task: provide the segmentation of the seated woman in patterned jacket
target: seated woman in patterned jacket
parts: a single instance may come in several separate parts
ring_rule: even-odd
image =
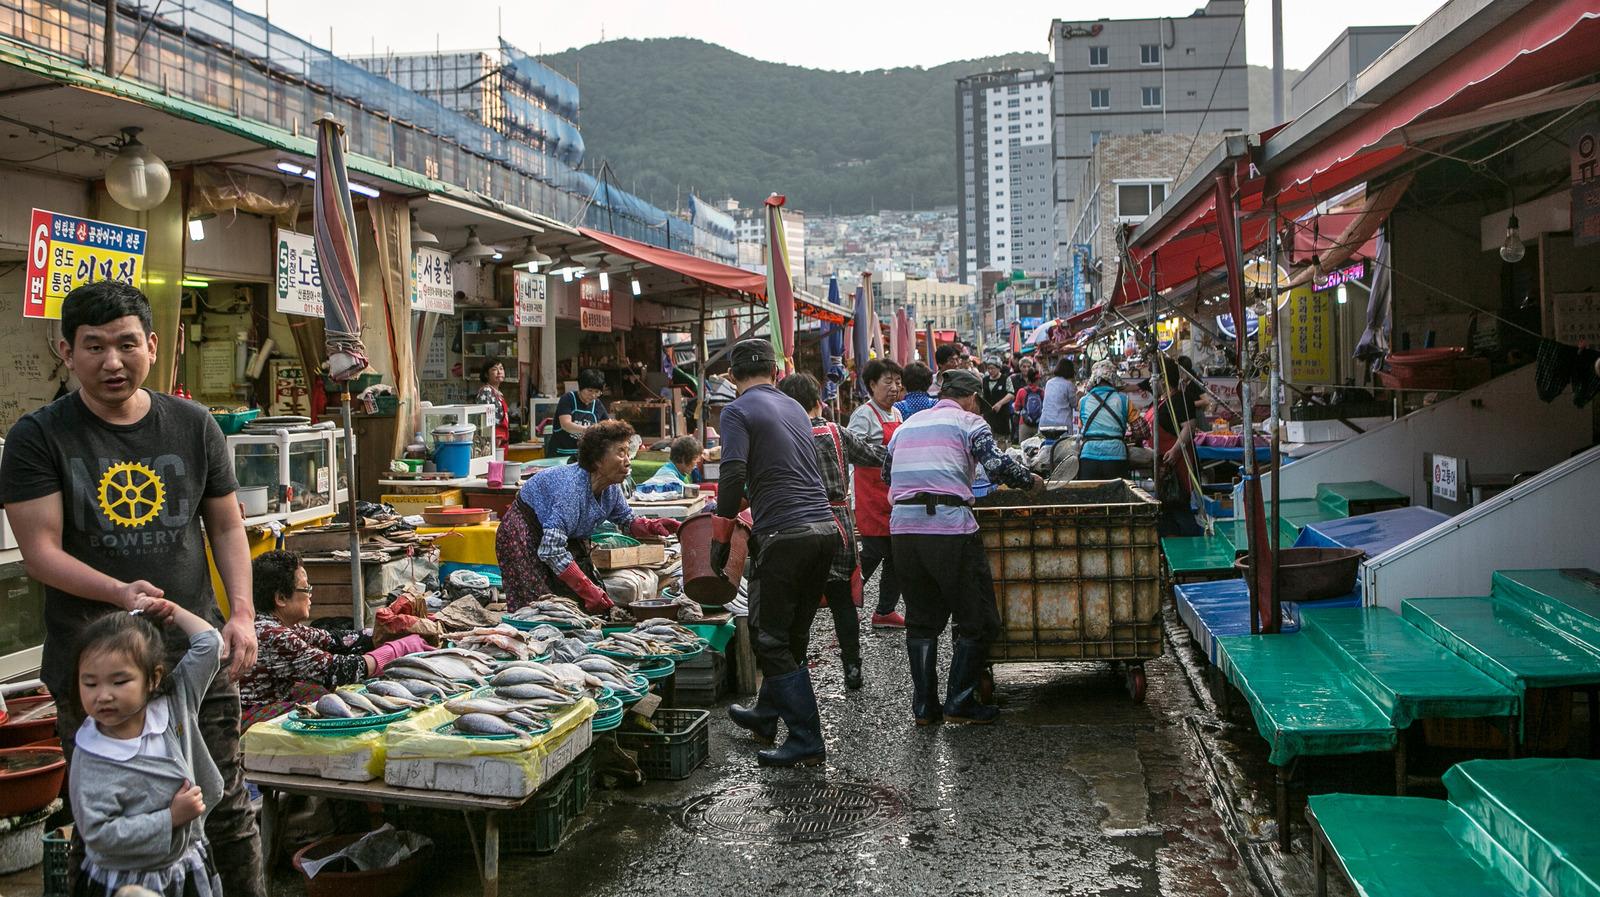
[[[279,716],[297,704],[312,701],[338,686],[359,682],[380,672],[388,663],[401,656],[431,649],[420,636],[411,635],[374,647],[369,636],[361,631],[332,632],[306,625],[311,616],[312,589],[299,554],[286,551],[269,551],[253,560],[253,593],[256,612],[255,626],[258,645],[256,666],[240,682],[243,727]]]

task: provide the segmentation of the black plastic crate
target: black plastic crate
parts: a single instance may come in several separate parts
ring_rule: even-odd
[[[572,777],[572,792],[574,796],[574,816],[584,812],[593,794],[593,747],[584,751],[571,765]]]
[[[638,764],[648,780],[679,780],[687,778],[707,759],[709,752],[709,712],[705,710],[661,708],[650,719],[660,732],[618,730],[616,734],[619,746],[638,752]]]
[[[500,830],[502,852],[513,855],[521,853],[544,854],[554,852],[560,845],[569,822],[573,816],[572,770],[566,769],[541,786],[530,801],[513,814],[503,817]]]

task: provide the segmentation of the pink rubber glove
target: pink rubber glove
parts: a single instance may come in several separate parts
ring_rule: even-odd
[[[571,562],[559,575],[559,579],[575,592],[581,600],[586,611],[591,614],[602,614],[614,607],[614,603],[603,589],[589,578],[575,562]]]
[[[655,519],[640,517],[636,517],[631,524],[630,533],[633,537],[641,539],[661,539],[667,536],[676,534],[681,525],[679,521],[662,518]]]
[[[387,665],[402,656],[429,650],[430,646],[419,636],[413,634],[388,642],[373,649],[366,655],[373,659],[375,667],[374,672],[381,673]]]

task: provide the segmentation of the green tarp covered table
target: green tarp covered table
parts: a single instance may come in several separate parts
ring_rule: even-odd
[[[1307,803],[1307,817],[1312,829],[1313,858],[1317,895],[1326,894],[1326,867],[1331,858],[1361,897],[1487,897],[1491,895],[1526,897],[1550,897],[1543,889],[1527,889],[1528,877],[1504,859],[1498,866],[1473,851],[1459,836],[1472,828],[1464,814],[1446,801],[1424,798],[1338,794],[1311,795]]]
[[[1217,639],[1219,669],[1248,700],[1259,731],[1269,745],[1269,762],[1280,767],[1301,756],[1319,756],[1392,750],[1396,743],[1396,732],[1386,713],[1316,644],[1303,634],[1231,636]]]
[[[1356,516],[1379,511],[1409,506],[1409,497],[1399,492],[1371,480],[1363,481],[1319,484],[1317,498],[1320,503],[1341,516]]]
[[[1401,601],[1402,617],[1501,684],[1522,694],[1527,689],[1600,683],[1600,654],[1516,604],[1486,597],[1416,598]]]
[[[1535,758],[1513,761],[1468,761],[1451,768],[1443,778],[1450,802],[1468,816],[1552,894],[1600,897],[1600,761],[1545,758]]]
[[[1388,609],[1375,607],[1335,608],[1326,609],[1307,607],[1301,613],[1301,634],[1317,643],[1388,715],[1390,723],[1401,731],[1420,718],[1513,717],[1520,706],[1518,695],[1457,656]]]
[[[1192,537],[1166,537],[1161,539],[1161,548],[1169,569],[1175,581],[1184,582],[1216,576],[1235,576],[1236,572],[1233,567],[1235,552],[1232,542],[1221,535]]]

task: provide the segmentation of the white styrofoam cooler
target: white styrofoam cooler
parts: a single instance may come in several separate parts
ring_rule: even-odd
[[[1293,443],[1322,443],[1342,440],[1359,434],[1338,420],[1315,420],[1311,421],[1285,421],[1284,440]],[[1387,417],[1363,417],[1350,419],[1365,432],[1392,421]]]
[[[527,750],[505,754],[489,753],[465,756],[397,756],[392,744],[383,771],[384,782],[393,786],[425,790],[448,791],[492,797],[519,798],[530,795],[552,776],[559,772],[592,744],[592,708],[589,715],[557,740],[539,745],[535,749],[543,754],[530,764]]]

